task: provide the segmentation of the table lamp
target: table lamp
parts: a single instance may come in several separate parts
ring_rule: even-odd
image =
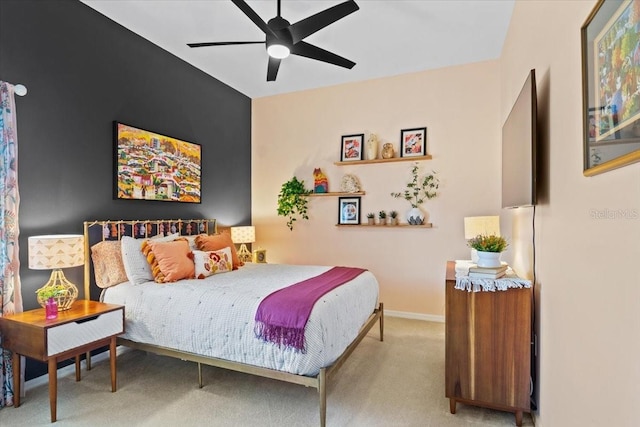
[[[480,216],[476,217],[464,217],[464,229],[465,239],[468,240],[478,236],[479,235],[491,235],[500,236],[500,229],[499,216]],[[477,251],[472,248],[471,251],[471,260],[476,263],[478,260]]]
[[[231,238],[234,243],[241,245],[238,252],[238,256],[241,261],[246,262],[251,262],[251,254],[246,245],[248,243],[255,243],[255,226],[241,226],[239,227],[231,227]]]
[[[59,291],[55,298],[58,304],[58,310],[65,310],[69,309],[78,296],[78,288],[66,278],[62,269],[84,265],[84,235],[41,235],[39,236],[32,236],[28,238],[28,265],[30,269],[39,270],[53,270],[48,282],[41,288],[36,291],[37,295],[44,288],[53,287]],[[43,307],[45,303],[38,295],[38,301]]]

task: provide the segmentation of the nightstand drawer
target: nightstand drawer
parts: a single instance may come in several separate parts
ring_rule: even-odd
[[[76,322],[72,322],[49,328],[47,331],[47,355],[52,356],[77,347],[112,336],[122,333],[124,330],[123,309],[112,311],[98,315],[96,317]]]

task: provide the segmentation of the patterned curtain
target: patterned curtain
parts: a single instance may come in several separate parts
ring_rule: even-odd
[[[19,235],[18,216],[19,202],[18,179],[16,110],[13,85],[0,81],[0,292],[0,316],[23,311],[19,272],[20,268],[18,239]],[[2,348],[2,336],[0,336],[0,408],[13,405],[13,387],[12,354]]]

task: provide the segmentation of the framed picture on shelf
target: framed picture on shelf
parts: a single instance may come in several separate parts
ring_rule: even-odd
[[[360,206],[361,197],[339,197],[339,204],[338,225],[356,225],[360,224],[360,213],[361,209]]]
[[[405,129],[401,130],[400,153],[401,157],[420,157],[426,155],[426,126],[421,128]]]
[[[363,160],[363,150],[364,134],[354,134],[352,135],[348,135],[342,136],[341,141],[341,161],[345,162],[348,161],[356,161]]]
[[[583,90],[583,175],[591,176],[640,161],[640,95],[636,76],[640,75],[640,67],[637,30],[640,26],[640,1],[601,0],[597,3],[581,29],[581,35]]]
[[[114,121],[114,199],[144,200],[197,203],[201,203],[201,146],[196,144],[131,126]]]

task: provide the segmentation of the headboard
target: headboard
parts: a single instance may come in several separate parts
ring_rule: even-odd
[[[187,220],[161,219],[159,220],[102,220],[84,222],[84,252],[85,256],[84,273],[84,299],[91,299],[92,264],[91,255],[91,246],[101,241],[110,240],[118,241],[124,236],[142,238],[175,233],[185,236],[201,234],[214,234],[218,232],[216,219],[193,219]]]

